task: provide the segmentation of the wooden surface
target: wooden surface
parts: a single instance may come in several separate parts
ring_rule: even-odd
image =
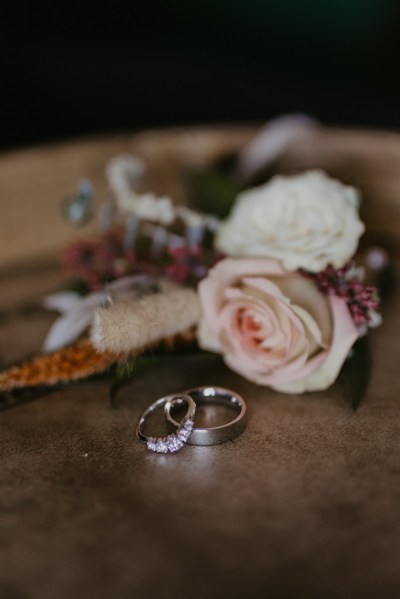
[[[223,599],[232,597],[396,599],[400,593],[400,452],[400,426],[398,344],[400,332],[399,298],[397,289],[384,303],[384,325],[372,334],[373,372],[366,398],[355,414],[348,408],[340,380],[328,392],[292,397],[250,384],[227,370],[216,357],[198,363],[189,357],[173,360],[137,377],[120,393],[116,409],[109,407],[107,386],[85,387],[50,393],[34,401],[0,413],[0,599],[94,597],[103,599],[157,598]],[[106,160],[115,153],[131,149],[152,160],[148,183],[159,191],[175,192],[179,201],[184,200],[180,165],[188,160],[202,165],[239,146],[251,135],[251,128],[154,133],[86,141],[17,152],[0,157],[1,228],[0,277],[0,359],[2,364],[37,351],[52,317],[38,307],[41,297],[59,283],[54,254],[77,231],[59,219],[59,198],[75,188],[78,177],[91,177],[99,196],[104,192],[103,170]],[[325,165],[327,169],[366,186],[366,216],[373,236],[397,251],[400,207],[400,141],[396,134],[326,131],[308,147],[293,147],[275,167],[283,171]],[[147,405],[162,395],[200,384],[216,384],[231,387],[246,397],[250,420],[242,437],[219,447],[189,447],[175,456],[150,455],[134,437],[134,425]]]

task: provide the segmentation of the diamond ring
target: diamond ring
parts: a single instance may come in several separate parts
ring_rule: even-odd
[[[230,390],[219,387],[206,386],[190,389],[186,391],[181,395],[171,396],[165,403],[164,409],[167,419],[175,426],[179,426],[179,422],[175,420],[172,414],[177,408],[183,405],[183,401],[182,397],[189,396],[193,399],[196,404],[214,405],[216,404],[226,406],[234,411],[236,415],[234,419],[225,424],[210,428],[193,428],[189,437],[186,442],[191,445],[198,445],[203,446],[220,444],[233,439],[242,433],[246,425],[246,405],[242,397]]]
[[[188,395],[184,393],[169,395],[164,397],[151,404],[141,417],[137,426],[136,433],[138,438],[146,443],[148,450],[159,453],[174,453],[180,450],[188,440],[192,432],[196,405],[192,398]],[[166,405],[168,401],[173,401],[175,400],[180,401],[179,405],[186,403],[188,407],[185,415],[180,423],[173,423],[176,428],[176,432],[165,437],[149,437],[144,434],[143,431],[147,417],[159,408]]]

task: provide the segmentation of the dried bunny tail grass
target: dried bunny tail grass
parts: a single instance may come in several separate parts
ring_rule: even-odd
[[[96,310],[91,335],[92,344],[100,351],[110,351],[116,353],[128,353],[154,345],[169,337],[174,337],[191,329],[197,325],[200,319],[200,305],[197,292],[192,289],[184,288],[179,288],[144,297],[136,300],[112,305],[107,308],[100,308]]]
[[[132,356],[136,356],[150,349],[171,351],[176,348],[195,342],[197,325],[200,315],[200,308],[197,294],[194,290],[182,288],[168,288],[161,293],[124,303],[114,304],[107,308],[98,309],[95,314],[95,320],[92,332],[92,339],[86,338],[53,353],[38,356],[18,366],[12,367],[0,373],[0,392],[21,388],[34,387],[42,385],[51,386],[56,384],[74,381],[104,372],[116,362],[122,362]]]
[[[124,357],[108,352],[99,352],[94,348],[89,339],[83,339],[70,346],[49,354],[38,356],[29,361],[18,366],[12,367],[0,373],[0,391],[6,391],[18,388],[31,387],[42,385],[54,385],[58,383],[78,380],[106,370],[115,362]]]
[[[138,348],[135,352],[125,353],[116,353],[108,351],[100,352],[94,347],[89,339],[83,339],[68,347],[49,354],[38,356],[29,361],[18,366],[12,367],[0,373],[0,393],[29,387],[48,386],[75,381],[81,379],[104,372],[116,362],[123,362],[132,356],[137,356],[149,349],[171,351],[177,348],[191,344],[196,340],[196,327],[191,327],[179,334],[167,337],[149,346]]]

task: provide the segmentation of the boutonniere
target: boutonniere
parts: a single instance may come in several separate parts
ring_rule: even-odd
[[[359,240],[365,228],[360,216],[360,192],[316,170],[289,176],[277,175],[261,186],[243,190],[236,194],[227,217],[221,221],[215,215],[176,205],[171,198],[139,193],[140,180],[146,165],[132,157],[123,156],[113,159],[106,171],[114,198],[112,209],[101,208],[101,232],[96,238],[75,242],[64,252],[64,273],[82,279],[88,293],[82,297],[72,293],[58,294],[47,299],[47,306],[63,313],[55,322],[44,344],[45,354],[34,359],[30,364],[40,376],[32,377],[29,363],[0,374],[0,390],[50,384],[68,379],[61,371],[64,354],[84,345],[89,367],[70,367],[70,380],[104,371],[113,365],[125,363],[150,349],[171,353],[178,347],[196,347],[221,355],[228,367],[250,381],[287,393],[323,390],[333,384],[357,340],[381,323],[379,294],[377,288],[363,284],[363,271],[354,262]]]

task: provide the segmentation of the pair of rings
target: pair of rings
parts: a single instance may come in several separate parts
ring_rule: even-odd
[[[140,419],[137,428],[137,435],[140,440],[145,442],[149,450],[158,453],[174,453],[180,450],[185,444],[205,446],[220,444],[233,439],[242,433],[246,424],[246,405],[243,399],[237,394],[225,388],[208,386],[190,389],[182,393],[169,395],[159,399],[149,406]],[[234,411],[235,415],[233,419],[225,424],[210,428],[195,428],[195,417],[197,404],[209,405],[224,405]],[[144,434],[147,419],[149,415],[163,407],[168,422],[176,428],[175,432],[165,437],[150,437]],[[174,413],[185,404],[187,405],[186,413],[180,421],[174,419]]]

